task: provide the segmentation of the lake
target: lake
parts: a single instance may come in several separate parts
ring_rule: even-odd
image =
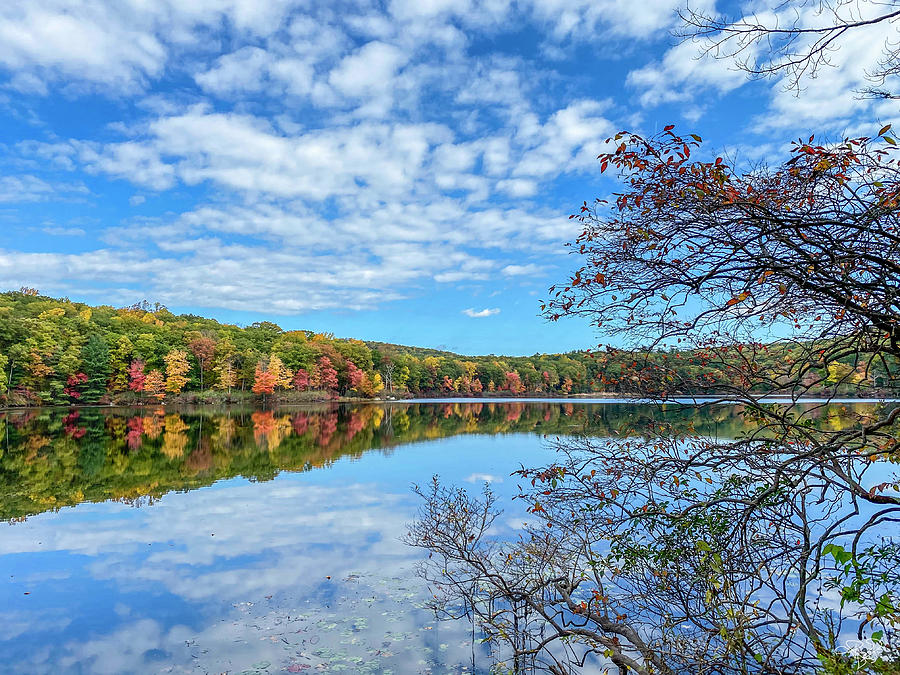
[[[683,419],[700,433],[732,438],[745,428],[735,406],[722,405],[702,411],[623,403],[582,401],[490,402],[433,401],[275,409],[49,409],[16,411],[0,415],[0,622],[0,660],[10,673],[470,673],[489,669],[491,660],[467,622],[437,622],[424,604],[428,592],[413,570],[422,553],[400,542],[419,504],[410,487],[438,474],[447,482],[479,490],[486,480],[509,504],[497,533],[513,538],[526,517],[521,503],[508,500],[516,491],[513,470],[553,460],[544,437],[584,433],[600,437],[624,433],[662,417]],[[846,424],[865,404],[846,403],[820,409],[822,424]]]

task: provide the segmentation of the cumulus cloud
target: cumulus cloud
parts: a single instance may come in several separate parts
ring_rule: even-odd
[[[655,106],[667,103],[697,102],[703,94],[711,90],[720,95],[727,93],[744,84],[747,80],[746,74],[735,68],[733,63],[708,57],[703,59],[696,43],[692,42],[684,42],[666,51],[661,61],[650,63],[629,73],[625,84],[634,90],[641,104],[645,106]]]
[[[609,18],[585,0],[566,7],[563,18],[554,2],[535,0],[520,7],[498,0],[392,2],[380,9],[352,2],[338,14],[327,5],[288,0],[266,3],[232,0],[222,3],[54,0],[38,5],[0,5],[0,83],[40,96],[59,90],[69,96],[98,93],[136,103],[136,113],[83,137],[22,140],[15,148],[22,161],[55,171],[125,182],[139,191],[126,200],[131,207],[141,205],[150,193],[166,196],[153,204],[178,206],[146,220],[124,212],[121,222],[81,229],[94,247],[69,253],[42,254],[7,248],[0,252],[0,283],[13,287],[27,283],[57,293],[81,292],[95,298],[125,302],[149,295],[169,304],[289,313],[337,307],[348,309],[370,307],[420,292],[422,283],[478,282],[515,274],[519,253],[555,255],[574,230],[554,205],[524,203],[561,175],[592,170],[601,139],[616,126],[606,118],[610,104],[586,98],[557,104],[539,97],[552,72],[511,55],[468,53],[471,40],[507,30],[511,16],[534,25],[547,43],[563,41],[577,21],[620,26],[615,30],[641,36],[669,10],[642,19],[614,0],[604,6]],[[34,176],[0,178],[0,202],[59,200],[61,182]],[[173,90],[165,81],[193,82]]]
[[[22,155],[44,159],[58,168],[124,180],[141,189],[163,192],[196,186],[214,187],[221,196],[184,211],[143,221],[132,219],[103,233],[106,249],[45,259],[7,249],[0,256],[0,282],[14,287],[27,277],[44,289],[60,292],[115,278],[129,281],[95,291],[129,299],[150,294],[164,303],[286,313],[332,308],[360,309],[409,296],[409,284],[428,280],[438,283],[491,280],[499,273],[515,275],[515,251],[559,253],[564,240],[575,233],[575,227],[554,208],[505,202],[536,193],[538,186],[564,172],[590,171],[602,135],[613,127],[602,115],[607,104],[582,100],[529,121],[511,139],[500,133],[471,138],[445,123],[390,120],[345,120],[314,128],[284,124],[257,114],[213,111],[209,105],[193,105],[177,111],[169,109],[119,130],[127,139],[104,142],[76,139],[54,143],[21,143]],[[97,276],[93,269],[119,269],[116,275]],[[140,277],[126,272],[140,268]]]
[[[499,308],[487,308],[480,310],[476,310],[473,308],[467,308],[461,312],[470,318],[484,318],[501,313]]]
[[[800,84],[802,91],[798,94],[789,71],[777,72],[761,87],[766,110],[756,116],[752,129],[758,133],[794,128],[842,132],[847,126],[861,119],[885,119],[885,111],[879,102],[859,96],[859,92],[871,84],[870,74],[878,71],[885,46],[896,43],[898,29],[890,21],[847,31],[830,45],[826,62],[814,71],[808,71]],[[670,103],[682,104],[683,117],[695,122],[711,102],[747,83],[748,77],[737,62],[764,63],[769,56],[767,44],[748,44],[734,59],[726,56],[729,45],[706,54],[703,50],[709,44],[701,41],[686,41],[669,48],[660,60],[655,60],[629,72],[627,83],[644,107],[653,107]],[[865,20],[882,12],[877,3],[848,4],[836,6],[833,15],[814,3],[802,6],[763,3],[754,7],[752,17],[736,17],[735,22],[743,25],[787,26],[791,25],[820,26],[842,19]],[[801,54],[819,35],[811,34],[799,37],[791,45],[792,52]],[[887,114],[891,118],[895,111],[892,106]],[[712,58],[717,52],[723,58]]]
[[[266,39],[273,48],[284,43],[305,51],[289,39],[315,40],[314,51],[321,51],[323,34],[334,44],[334,15],[326,5],[319,11],[302,0],[275,0],[263,3],[239,0],[188,3],[170,0],[148,3],[135,0],[50,0],[40,3],[3,3],[0,7],[0,68],[7,70],[11,85],[23,90],[45,93],[51,86],[82,87],[108,94],[146,90],[165,75],[177,56],[184,53],[209,53],[217,44],[209,36],[225,24],[234,32],[226,42],[258,43]],[[546,41],[563,45],[577,29],[582,39],[598,39],[605,30],[619,36],[646,38],[672,24],[678,2],[666,0],[645,7],[620,0],[532,0],[515,5],[507,0],[426,1],[392,0],[385,13],[375,13],[367,3],[351,3],[341,8],[348,31],[379,38],[398,37],[408,49],[430,44],[460,49],[468,39],[454,24],[461,23],[469,30],[492,32],[511,21],[529,21],[548,29]],[[255,72],[263,79],[288,79],[278,69],[294,70],[307,80],[310,73],[307,59],[272,58],[253,44],[221,57],[210,70],[198,74],[198,83],[211,92],[260,87],[251,77]],[[377,40],[362,48],[334,73],[336,86],[355,93],[379,83],[378,78],[394,71],[409,55]]]
[[[391,82],[399,69],[407,61],[407,55],[396,46],[379,41],[373,41],[365,45],[355,52],[343,58],[338,66],[329,74],[329,82],[339,91],[350,96],[361,96],[378,91],[385,91],[391,87]]]
[[[470,663],[469,623],[434,625],[431,613],[414,609],[415,600],[429,596],[413,569],[423,553],[401,543],[419,503],[407,486],[427,478],[417,462],[395,462],[386,481],[383,458],[376,454],[345,463],[338,472],[284,473],[272,481],[227,480],[205,489],[170,493],[139,509],[121,502],[85,503],[58,513],[45,513],[5,527],[0,543],[0,557],[12,562],[13,583],[22,585],[43,601],[0,605],[5,634],[0,640],[10,658],[7,673],[70,671],[95,673],[156,672],[162,667],[217,673],[247,669],[263,660],[282,672],[291,661],[324,668],[334,654],[344,655],[347,663],[378,662],[399,672],[419,672],[421,655],[439,651],[444,663]],[[483,446],[464,437],[444,439],[429,468],[450,480],[491,480],[499,495],[512,497],[512,488],[495,476],[509,475],[524,458],[546,456],[539,435],[498,437],[489,461],[491,474],[468,474],[486,469]],[[86,635],[82,616],[104,617]],[[379,648],[386,639],[397,641],[389,650],[374,656],[369,647]],[[512,529],[499,521],[492,534],[512,536]],[[46,561],[16,571],[18,561]],[[47,574],[61,571],[59,583],[51,582]],[[510,503],[510,520],[517,515],[516,503]]]
[[[16,175],[0,176],[0,203],[19,203],[70,199],[78,195],[84,195],[88,193],[88,189],[82,183],[54,182],[49,182],[36,176],[27,174],[23,175]]]
[[[504,266],[501,271],[504,276],[516,277],[517,276],[533,276],[539,274],[543,271],[543,268],[535,264],[526,264],[524,265],[516,264]]]
[[[503,477],[485,473],[473,473],[464,479],[466,482],[473,483],[503,483]]]
[[[37,285],[45,291],[125,301],[150,295],[169,304],[289,313],[328,308],[366,308],[428,291],[429,285],[527,278],[551,271],[577,229],[566,217],[590,191],[573,199],[566,185],[597,176],[597,155],[607,149],[603,141],[622,127],[622,102],[572,76],[569,66],[634,51],[636,45],[657,45],[675,20],[675,0],[644,6],[619,0],[464,0],[396,0],[376,6],[352,1],[340,7],[297,0],[208,2],[75,0],[50,0],[40,3],[0,3],[0,86],[19,89],[26,100],[46,103],[44,96],[104,95],[120,100],[124,115],[95,124],[74,125],[80,134],[37,133],[9,148],[17,169],[0,179],[0,202],[7,204],[83,199],[88,209],[103,204],[105,216],[86,226],[78,250],[45,258],[2,242],[0,281],[8,286]],[[696,117],[702,110],[696,99],[705,92],[727,93],[744,81],[723,62],[696,59],[688,44],[641,54],[627,81],[645,108],[674,102]],[[540,46],[531,54],[491,47],[527,26]],[[828,86],[846,90],[853,83],[831,79],[803,116],[842,114],[823,99]],[[799,108],[786,99],[773,98],[773,123]],[[860,44],[848,51],[847,60],[870,57],[868,46]],[[108,189],[111,199],[88,192],[84,182]],[[131,208],[152,199],[139,218]]]

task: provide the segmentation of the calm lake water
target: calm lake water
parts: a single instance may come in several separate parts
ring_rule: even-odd
[[[448,482],[479,489],[486,480],[505,498],[517,491],[511,471],[553,459],[544,437],[584,432],[601,437],[665,416],[689,419],[698,432],[733,437],[744,428],[734,406],[719,406],[701,413],[656,406],[582,402],[440,402],[254,410],[93,409],[17,411],[0,416],[0,662],[5,673],[468,673],[490,667],[490,656],[474,643],[470,624],[437,622],[422,603],[428,592],[412,571],[421,554],[400,542],[419,504],[410,487],[438,474]],[[845,404],[821,410],[824,424],[851,423],[853,414],[871,404]],[[499,534],[514,537],[525,517],[520,503],[510,501]]]

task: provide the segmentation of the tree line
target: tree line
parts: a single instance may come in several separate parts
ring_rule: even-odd
[[[194,315],[175,315],[164,306],[145,302],[128,307],[94,306],[40,295],[36,290],[27,288],[0,294],[0,400],[7,405],[60,405],[80,403],[147,403],[199,401],[223,402],[254,397],[288,400],[330,399],[335,397],[526,395],[562,396],[588,393],[635,394],[641,385],[633,367],[634,353],[587,351],[527,356],[462,356],[448,352],[351,339],[303,330],[287,331],[268,321],[241,327]],[[655,349],[647,349],[640,358],[644,378],[648,363],[665,372],[676,370],[682,394],[716,394],[731,385],[739,370],[723,367],[721,363],[739,363],[744,356],[737,350],[714,358],[705,350]],[[835,360],[805,374],[809,393],[838,391],[851,395],[886,390],[893,382],[887,365],[864,368],[847,360]],[[775,372],[791,362],[793,347],[773,344],[759,360]],[[773,379],[766,388],[777,394],[778,382]]]

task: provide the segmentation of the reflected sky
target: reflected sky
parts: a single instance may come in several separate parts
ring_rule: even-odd
[[[513,536],[526,516],[509,498],[516,490],[513,470],[547,461],[551,453],[542,437],[578,428],[602,435],[660,409],[551,403],[451,404],[274,411],[99,411],[20,413],[3,418],[5,443],[0,461],[0,510],[7,522],[0,531],[0,658],[10,673],[243,673],[322,672],[462,673],[490,667],[489,655],[473,644],[469,623],[436,622],[422,604],[427,592],[412,570],[421,553],[399,542],[418,505],[410,487],[438,474],[448,482],[475,487],[488,480],[509,509],[499,523],[499,535]],[[736,423],[733,410],[722,409],[705,422],[727,431]]]

